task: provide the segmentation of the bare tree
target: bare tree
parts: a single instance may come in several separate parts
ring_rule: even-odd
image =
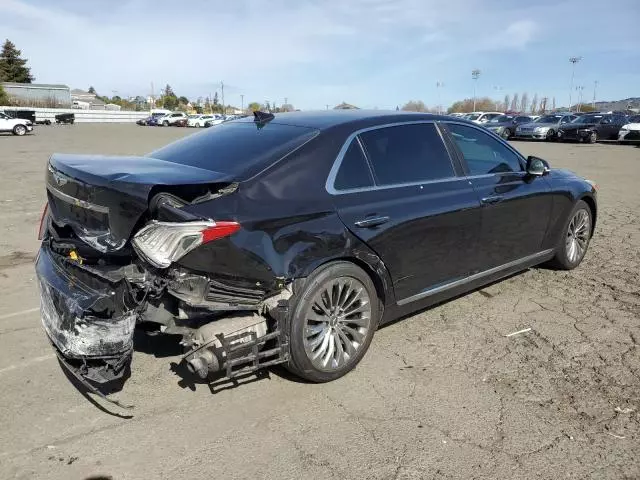
[[[414,100],[407,102],[402,108],[403,111],[423,112],[427,112],[428,110],[423,101],[417,100],[419,101],[412,101]]]
[[[555,110],[556,108],[556,100],[554,96],[552,99],[552,109]]]
[[[536,114],[536,110],[538,105],[538,97],[537,93],[535,93],[532,100],[531,105],[531,114]]]
[[[538,113],[542,114],[546,113],[546,107],[548,99],[547,97],[542,97],[542,99],[540,101],[540,106],[539,111]]]
[[[504,98],[504,111],[508,110],[509,108],[510,102],[510,98],[509,94],[506,94]]]
[[[519,103],[519,98],[518,93],[515,93],[512,99],[510,109],[511,111],[515,111],[518,109]]]
[[[528,103],[528,93],[526,92],[524,92],[521,97],[520,104],[520,111],[523,113],[527,111]]]

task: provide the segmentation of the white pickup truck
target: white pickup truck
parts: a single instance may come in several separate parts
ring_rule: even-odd
[[[32,121],[18,118],[13,118],[7,115],[3,112],[0,112],[0,132],[10,132],[16,135],[21,136],[33,130],[33,126]]]

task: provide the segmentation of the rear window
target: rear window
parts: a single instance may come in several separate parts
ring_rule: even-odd
[[[189,136],[151,153],[148,156],[177,163],[233,175],[240,179],[252,176],[316,136],[318,131],[312,128],[270,123],[260,125],[252,121],[236,121],[222,124],[197,134]]]

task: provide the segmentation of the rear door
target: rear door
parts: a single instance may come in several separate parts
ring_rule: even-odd
[[[524,170],[525,160],[506,143],[488,134],[481,129],[467,124],[459,124],[447,122],[447,129],[461,156],[468,180],[473,186],[482,205],[482,225],[478,251],[477,271],[484,271],[540,252],[547,228],[552,208],[552,195],[550,185],[545,177],[531,177]]]
[[[433,122],[418,122],[369,128],[352,134],[342,149],[327,181],[327,190],[333,195],[334,203],[342,220],[351,232],[370,246],[383,261],[391,275],[397,300],[401,303],[432,287],[467,275],[480,231],[480,205],[474,190],[462,174],[460,165],[452,159],[437,127]]]

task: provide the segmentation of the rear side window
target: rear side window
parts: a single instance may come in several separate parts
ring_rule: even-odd
[[[480,175],[510,172],[517,172],[522,171],[522,167],[520,163],[519,158],[515,153],[489,134],[475,128],[464,125],[454,124],[449,124],[448,127],[455,142],[463,155],[468,167],[470,175]]]
[[[454,170],[449,155],[439,134],[434,124],[411,124],[371,130],[360,134],[361,139],[372,166],[377,185],[389,185],[442,179],[455,176]]]
[[[239,180],[252,176],[316,136],[318,131],[312,128],[279,124],[271,122],[264,124],[256,124],[253,120],[224,123],[197,134],[191,135],[151,153],[148,156],[177,163],[233,175]]]
[[[344,155],[334,182],[334,188],[337,190],[347,190],[351,189],[369,187],[373,186],[373,179],[366,159],[357,139],[353,139]]]

